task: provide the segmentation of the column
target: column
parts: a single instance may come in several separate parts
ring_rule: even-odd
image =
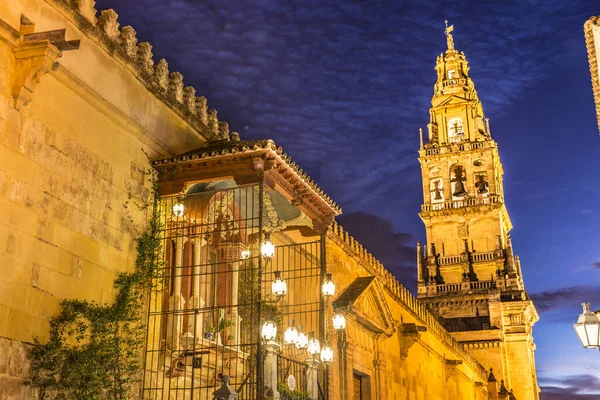
[[[307,390],[309,398],[312,400],[318,400],[319,396],[318,387],[318,373],[319,361],[313,358],[306,359],[306,363],[308,366],[306,373]]]
[[[276,341],[268,341],[265,346],[266,355],[264,363],[263,375],[264,379],[264,386],[267,399],[280,399],[280,395],[277,389],[278,378],[277,377],[277,356],[281,347]]]
[[[193,238],[194,248],[193,246],[192,290],[191,300],[187,306],[188,309],[200,309],[204,307],[205,303],[203,296],[201,295],[202,281],[201,270],[200,265],[202,261],[201,256],[202,252],[202,248],[205,242],[205,240],[197,236]],[[204,316],[202,312],[198,312],[194,317],[190,316],[187,328],[188,332],[196,333],[197,339],[203,337],[204,331]],[[203,288],[204,292],[207,289]]]
[[[175,349],[179,348],[179,342],[182,331],[182,312],[184,309],[185,302],[181,292],[181,278],[183,262],[183,252],[184,238],[181,237],[176,238],[175,255],[175,265],[173,269],[174,278],[173,281],[173,293],[169,299],[169,311],[172,312],[168,317],[167,330],[167,342]]]

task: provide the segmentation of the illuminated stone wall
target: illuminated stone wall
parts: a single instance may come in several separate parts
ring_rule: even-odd
[[[91,1],[70,5],[64,1],[14,0],[0,2],[0,202],[0,335],[0,397],[7,399],[34,398],[22,384],[29,371],[24,348],[37,336],[43,341],[48,335],[48,318],[57,313],[60,300],[76,298],[109,303],[114,295],[113,280],[119,272],[131,269],[135,258],[135,232],[142,228],[147,215],[130,206],[133,224],[129,223],[124,205],[129,198],[138,200],[148,198],[149,187],[145,172],[149,166],[143,150],[153,157],[169,156],[198,146],[214,133],[207,126],[206,99],[194,97],[193,88],[184,88],[179,74],[170,75],[165,63],[155,66],[147,60],[148,44],[136,44],[135,33],[131,28],[117,29],[116,14],[106,11],[97,19]],[[65,28],[67,41],[80,40],[79,49],[59,50],[74,43],[44,40],[48,36],[25,36]]]

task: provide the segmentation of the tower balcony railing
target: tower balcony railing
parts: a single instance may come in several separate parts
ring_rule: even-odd
[[[495,281],[476,281],[472,282],[452,283],[444,284],[440,284],[436,285],[435,292],[438,293],[447,293],[468,291],[479,290],[488,290],[493,289],[497,287]]]
[[[443,256],[439,257],[439,265],[454,265],[469,261],[467,254],[463,255],[459,255]],[[471,253],[471,262],[479,262],[494,261],[497,256],[497,252],[492,251],[490,252],[475,252]]]
[[[455,138],[451,138],[451,144],[446,146],[437,147],[428,149],[425,150],[425,155],[429,156],[450,153],[460,151],[460,152],[472,150],[479,150],[484,148],[486,144],[486,141],[474,141],[472,142],[466,141],[464,137],[457,137]]]
[[[449,86],[467,86],[467,80],[463,78],[457,78],[453,79],[448,79],[444,81],[443,80],[442,86],[445,88]]]
[[[502,203],[502,197],[499,195],[491,195],[484,197],[471,197],[459,200],[455,200],[447,201],[436,203],[426,203],[421,206],[421,211],[424,212],[439,211],[457,209],[468,207],[485,205],[498,204]]]

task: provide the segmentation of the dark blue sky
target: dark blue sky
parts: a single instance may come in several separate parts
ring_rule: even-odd
[[[414,243],[424,237],[424,228],[417,215],[422,199],[419,165],[417,161],[418,128],[426,126],[435,77],[435,57],[445,50],[444,19],[455,25],[455,46],[466,53],[472,76],[491,125],[492,137],[498,142],[505,171],[506,200],[514,225],[513,242],[521,260],[527,288],[534,298],[542,319],[535,327],[537,365],[543,400],[598,398],[584,393],[600,393],[600,355],[581,348],[572,328],[584,298],[600,309],[600,186],[600,148],[582,26],[590,16],[600,14],[600,0],[411,1],[243,0],[119,0],[97,0],[97,9],[115,8],[123,25],[133,25],[141,41],[150,41],[157,59],[166,57],[172,71],[182,72],[185,84],[196,88],[243,139],[272,138],[345,209],[341,222],[414,291]]]

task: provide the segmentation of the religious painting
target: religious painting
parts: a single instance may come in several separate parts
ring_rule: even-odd
[[[463,122],[460,117],[456,117],[448,120],[447,129],[448,127],[448,135],[450,142],[461,141],[464,137],[464,131]]]

